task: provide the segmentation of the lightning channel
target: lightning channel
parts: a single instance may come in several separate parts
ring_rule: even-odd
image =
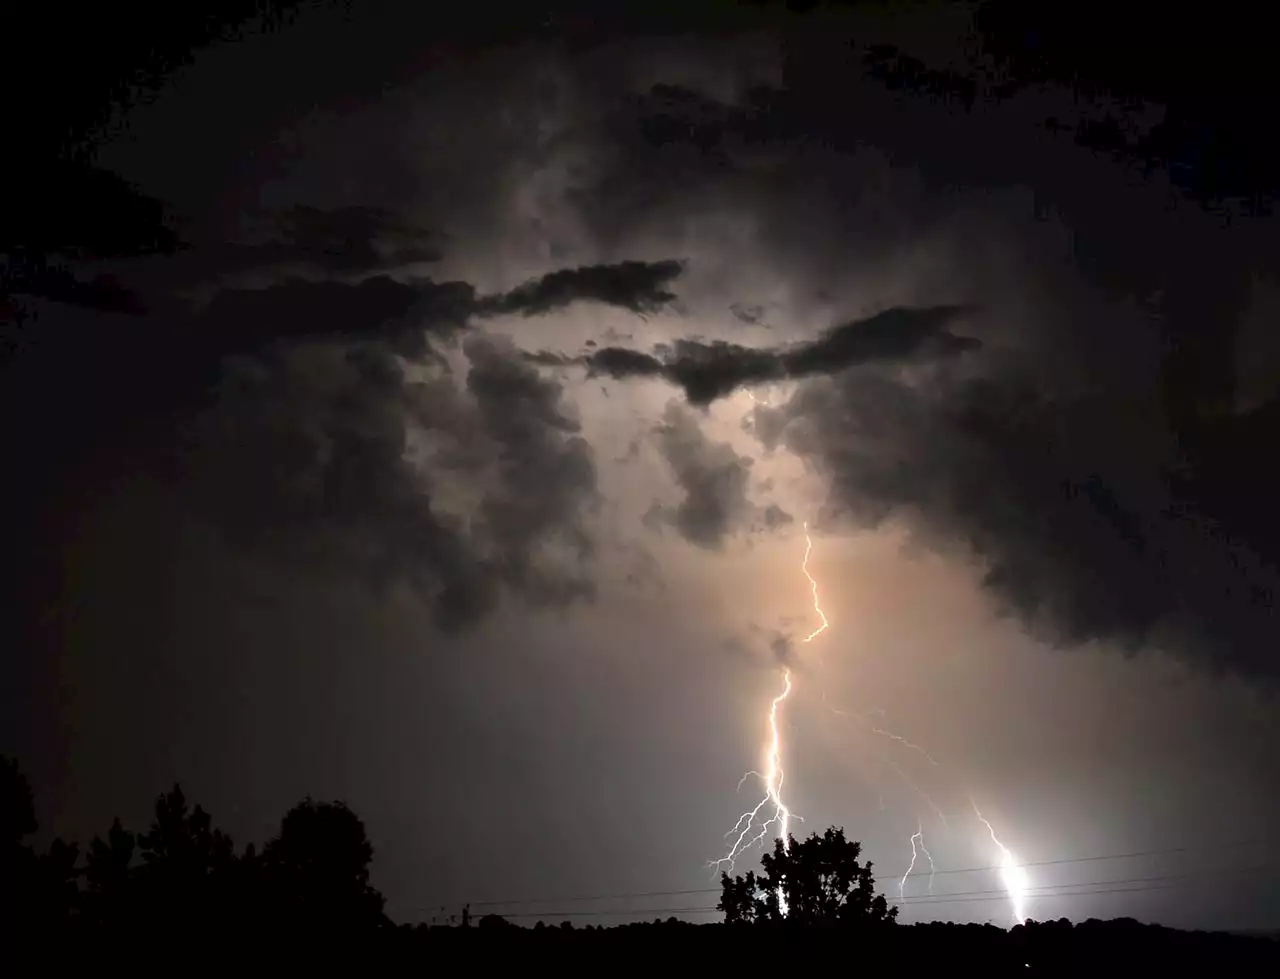
[[[1025,924],[1027,893],[1029,886],[1029,877],[1012,852],[1000,841],[991,823],[984,817],[971,796],[970,801],[976,817],[983,823],[1000,854],[999,866],[1002,883],[1008,894],[1014,920],[1018,924]]]
[[[763,772],[747,771],[738,782],[739,791],[748,778],[756,776],[763,785],[764,795],[754,807],[742,813],[732,829],[725,834],[726,840],[732,837],[733,841],[725,855],[709,864],[716,870],[726,868],[733,873],[738,858],[746,851],[764,842],[771,828],[775,828],[785,851],[789,848],[792,813],[782,797],[785,774],[782,762],[783,749],[779,713],[793,689],[791,668],[782,670],[783,688],[771,701],[768,713],[769,740],[766,747]],[[806,520],[804,527],[806,545],[800,569],[810,584],[813,609],[818,619],[819,625],[801,640],[804,644],[810,643],[829,628],[829,622],[821,606],[818,583],[808,569],[813,544]],[[778,897],[781,912],[785,915],[787,910],[783,896],[779,892]],[[767,811],[768,818],[760,818]]]
[[[769,739],[763,772],[748,771],[739,782],[739,788],[753,775],[759,778],[764,787],[764,795],[753,808],[742,813],[734,827],[726,834],[726,838],[736,835],[731,847],[725,855],[709,864],[716,869],[722,869],[726,864],[730,873],[734,871],[736,861],[745,851],[763,842],[771,827],[776,827],[785,847],[789,846],[789,829],[792,813],[781,797],[785,774],[782,764],[782,743],[778,716],[780,707],[792,691],[791,671],[783,669],[783,690],[771,700],[768,716]],[[762,811],[769,808],[769,817],[759,822]]]
[[[917,819],[917,831],[910,837],[911,849],[911,860],[898,885],[900,899],[904,898],[905,885],[908,878],[913,874],[918,858],[922,853],[929,865],[928,893],[933,894],[934,875],[936,871],[932,856],[924,844],[922,821]]]
[[[810,585],[813,609],[821,623],[801,641],[807,644],[829,628],[829,623],[821,607],[818,583],[809,570],[809,559],[812,552],[813,544],[806,520],[803,525],[806,542],[806,547],[802,564],[802,571]]]

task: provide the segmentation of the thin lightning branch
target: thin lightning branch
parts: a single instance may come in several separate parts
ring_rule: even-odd
[[[918,820],[918,827],[917,832],[910,837],[911,849],[911,858],[908,866],[898,883],[900,900],[904,898],[905,885],[908,878],[914,870],[918,853],[918,848],[917,844],[922,835],[922,830]]]
[[[945,812],[933,801],[932,797],[911,780],[897,763],[886,757],[881,759],[888,767],[892,768],[905,784],[921,798],[931,809],[937,817],[944,829],[950,829]]]
[[[935,767],[940,767],[940,763],[925,749],[921,746],[897,734],[872,725],[871,731],[876,734],[899,743],[923,756],[929,764]]]
[[[871,732],[902,744],[906,747],[917,752],[935,767],[941,767],[939,763],[922,747],[894,733],[875,726],[863,712],[838,708],[826,702],[825,691],[822,697],[823,701],[831,712],[842,717],[853,717],[863,722]],[[928,805],[944,828],[949,828],[946,815],[929,794],[919,787],[894,760],[886,755],[878,755],[883,764],[894,770],[900,779]],[[883,794],[881,794],[880,808],[883,809]]]
[[[806,541],[806,548],[802,564],[802,571],[809,582],[811,590],[813,608],[820,620],[820,625],[816,628],[801,641],[807,644],[829,628],[829,623],[820,605],[818,586],[817,582],[808,569],[809,558],[812,551],[812,539],[808,530],[808,524],[806,520],[803,525]]]
[[[898,734],[875,725],[870,720],[868,714],[855,710],[838,708],[833,705],[828,704],[828,709],[839,716],[846,717],[855,717],[863,722],[872,733],[898,743],[922,756],[929,764],[935,767],[941,767],[941,763],[936,760],[924,747]],[[876,713],[884,714],[884,710],[877,710]],[[826,696],[824,691],[822,698],[826,703]]]
[[[1026,921],[1025,908],[1029,886],[1029,877],[1010,850],[999,840],[991,824],[982,814],[971,795],[970,801],[975,814],[987,829],[992,841],[1000,852],[1000,871],[1001,879],[1009,898],[1015,923],[1022,924]]]
[[[918,829],[919,846],[921,851],[925,856],[930,867],[927,889],[929,895],[933,894],[934,877],[936,872],[936,868],[934,861],[930,852],[925,845],[923,840],[922,829]]]
[[[918,818],[917,823],[917,830],[910,838],[912,852],[909,866],[899,881],[899,890],[900,900],[904,897],[905,884],[908,878],[912,875],[919,855],[923,853],[930,866],[928,885],[928,894],[933,894],[933,883],[935,871],[935,867],[932,856],[924,844],[922,823]]]

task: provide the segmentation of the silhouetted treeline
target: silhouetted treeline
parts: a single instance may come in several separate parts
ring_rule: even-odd
[[[178,786],[157,798],[151,828],[138,834],[116,822],[84,850],[58,839],[41,852],[25,841],[38,829],[29,786],[15,762],[0,755],[0,944],[2,965],[26,962],[91,963],[252,965],[315,962],[334,968],[352,965],[443,963],[482,969],[550,966],[563,971],[642,963],[744,969],[758,975],[838,960],[910,974],[944,969],[995,975],[1114,973],[1216,974],[1280,965],[1280,939],[1176,930],[1129,920],[1031,922],[1008,930],[991,925],[936,923],[898,926],[874,894],[869,864],[858,863],[859,845],[834,829],[775,850],[750,896],[764,901],[761,914],[731,914],[735,923],[692,924],[674,919],[609,927],[542,922],[524,928],[492,914],[451,926],[392,925],[383,912],[383,897],[368,882],[373,850],[361,821],[346,805],[305,800],[286,813],[277,834],[259,851],[252,843],[241,851],[200,806],[190,806]],[[744,877],[723,879],[725,911],[742,911]],[[766,894],[781,880],[791,915],[775,916]],[[812,885],[820,884],[826,898],[810,900]]]
[[[388,926],[381,894],[368,883],[373,850],[360,818],[344,804],[303,800],[284,816],[278,832],[260,851],[251,843],[241,851],[202,807],[189,805],[179,785],[156,799],[152,826],[139,834],[125,828],[117,818],[103,837],[95,838],[83,852],[77,844],[56,840],[42,853],[24,840],[38,829],[29,785],[14,761],[0,757],[0,926],[13,942],[76,939],[105,945],[145,933],[159,945],[177,942],[260,943],[273,940],[349,940]]]
[[[393,933],[396,958],[405,961],[462,961],[487,967],[545,964],[563,968],[661,962],[682,971],[705,965],[720,974],[731,968],[753,976],[786,975],[836,962],[862,974],[910,975],[1172,975],[1226,975],[1228,969],[1272,967],[1280,961],[1280,940],[1223,933],[1181,931],[1127,919],[1035,922],[1007,929],[989,925],[936,922],[888,927],[819,927],[778,924],[751,925],[695,924],[674,920],[606,927],[541,924],[523,928],[489,915],[471,927],[402,926]]]

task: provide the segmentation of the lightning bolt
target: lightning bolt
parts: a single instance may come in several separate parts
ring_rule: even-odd
[[[809,571],[808,566],[813,544],[808,528],[808,524],[806,520],[803,525],[806,542],[806,547],[802,564],[802,571],[809,582],[811,591],[813,609],[821,623],[801,641],[807,644],[829,628],[829,623],[820,605],[818,583]]]
[[[783,669],[783,690],[771,700],[768,716],[770,739],[766,749],[764,772],[748,771],[739,782],[739,790],[749,777],[756,776],[764,785],[765,795],[752,809],[743,812],[735,825],[725,836],[737,835],[729,851],[719,859],[710,863],[717,870],[727,863],[730,873],[734,870],[736,860],[747,850],[764,840],[771,826],[776,826],[785,847],[789,846],[789,827],[792,814],[781,795],[785,774],[781,761],[782,749],[778,715],[780,706],[792,692],[791,670]],[[772,806],[771,814],[762,822],[756,823],[761,813],[767,806]]]
[[[785,775],[782,763],[782,739],[778,712],[793,690],[792,675],[789,668],[783,668],[783,690],[771,700],[768,715],[769,738],[763,772],[751,771],[745,773],[738,783],[739,790],[749,777],[756,776],[764,785],[764,796],[753,808],[742,813],[732,829],[724,836],[735,837],[727,854],[709,864],[716,870],[726,866],[732,872],[739,856],[754,846],[763,842],[771,827],[776,827],[785,851],[790,847],[789,827],[793,814],[781,796]],[[829,623],[821,607],[818,584],[807,568],[813,545],[807,521],[803,524],[806,543],[801,569],[810,585],[813,609],[820,624],[801,640],[804,644],[810,643],[829,628]],[[784,916],[787,910],[783,895],[778,893],[780,909]],[[763,810],[771,811],[768,818],[758,823]]]
[[[935,870],[933,858],[923,842],[922,822],[918,819],[916,832],[910,837],[910,841],[912,850],[910,863],[899,882],[899,895],[901,900],[904,896],[905,885],[908,878],[912,875],[919,855],[923,854],[927,860],[930,868],[928,886],[928,893],[932,895]]]
[[[755,806],[741,814],[732,829],[725,834],[726,841],[733,836],[732,845],[724,856],[708,864],[717,871],[725,866],[732,872],[739,857],[757,844],[763,843],[771,827],[776,827],[785,852],[789,847],[792,812],[781,797],[785,776],[782,762],[782,741],[778,712],[793,690],[791,669],[785,667],[782,672],[783,688],[770,702],[768,713],[769,740],[766,747],[764,771],[747,771],[738,782],[738,790],[753,775],[763,783],[764,795]],[[1012,853],[1000,840],[991,824],[983,815],[970,795],[972,808],[1000,853],[1000,875],[1010,902],[1015,923],[1023,924],[1030,878]],[[802,524],[806,542],[800,569],[809,584],[813,610],[819,624],[800,641],[807,645],[828,630],[830,624],[822,608],[818,582],[808,568],[813,544],[807,520]],[[905,896],[906,881],[913,873],[922,854],[929,864],[928,892],[932,895],[935,870],[934,858],[924,844],[922,819],[917,818],[917,831],[910,836],[911,860],[898,885],[900,899]],[[830,710],[839,715],[853,714],[863,721],[871,732],[917,753],[932,766],[939,767],[939,762],[922,746],[874,724],[863,714],[839,710],[832,706]],[[946,816],[929,795],[912,782],[899,765],[885,757],[885,762],[930,806],[943,826],[947,825]],[[781,913],[785,916],[788,910],[780,889],[777,895]],[[747,390],[746,394],[755,405],[769,405]],[[770,815],[761,821],[762,810]]]
[[[1026,921],[1025,908],[1029,886],[1029,877],[1010,850],[999,840],[991,823],[982,815],[971,795],[970,801],[975,814],[986,828],[992,841],[1000,852],[1000,874],[1002,882],[1008,894],[1015,923],[1022,924]]]

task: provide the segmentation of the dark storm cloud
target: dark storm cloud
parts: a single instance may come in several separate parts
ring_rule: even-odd
[[[300,259],[313,262],[323,268],[337,272],[384,268],[417,263],[438,261],[441,256],[435,237],[399,217],[380,209],[368,207],[347,207],[326,210],[307,206],[299,206],[283,212],[279,220],[281,235],[279,261]]]
[[[807,383],[761,432],[794,450],[830,480],[830,511],[871,526],[891,517],[907,520],[925,540],[945,550],[959,543],[981,563],[987,588],[1044,638],[1070,646],[1101,638],[1133,648],[1149,643],[1168,646],[1213,668],[1271,677],[1280,675],[1274,651],[1279,632],[1274,606],[1280,583],[1274,561],[1277,538],[1274,505],[1226,466],[1248,467],[1279,434],[1277,402],[1247,416],[1222,420],[1219,436],[1238,440],[1217,466],[1179,475],[1174,437],[1153,396],[1132,391],[1058,400],[1015,378],[960,382],[937,378],[917,387],[870,370]],[[1257,472],[1257,478],[1273,489],[1276,478]]]
[[[650,520],[660,521],[674,527],[686,540],[701,547],[714,549],[722,546],[726,538],[745,527],[756,511],[747,494],[752,460],[739,454],[729,444],[712,441],[702,431],[694,415],[674,401],[668,404],[656,433],[659,451],[671,470],[684,498],[674,508],[656,507],[650,512]]]
[[[444,377],[424,391],[405,385],[399,365],[380,343],[301,349],[271,361],[249,360],[231,366],[217,401],[191,423],[182,490],[242,551],[293,567],[363,580],[379,590],[406,584],[429,602],[442,629],[468,626],[495,606],[505,592],[542,605],[590,597],[591,538],[586,523],[596,495],[594,455],[560,405],[561,387],[537,374],[511,345],[475,334],[463,347],[471,364],[465,392]],[[420,465],[408,450],[408,417],[435,434],[470,446],[473,451],[435,457]],[[439,507],[437,481],[457,477],[474,483],[480,501],[478,514],[467,521]]]
[[[317,338],[395,339],[408,356],[421,356],[422,351],[411,339],[429,332],[450,334],[465,327],[474,304],[475,290],[465,282],[436,283],[428,279],[403,282],[381,275],[353,284],[330,281],[313,282],[294,278],[262,289],[230,290],[218,293],[191,329],[229,353],[250,353],[268,344]]]
[[[579,433],[580,425],[565,411],[562,386],[541,376],[510,341],[475,334],[463,345],[471,365],[467,378],[467,391],[474,397],[484,432],[497,448],[500,490],[485,497],[482,506],[488,532],[496,546],[495,573],[520,591],[544,602],[560,603],[593,594],[592,578],[586,573],[561,572],[554,575],[539,567],[537,556],[547,544],[570,555],[569,569],[584,569],[595,552],[585,519],[598,504],[594,450]]]
[[[244,236],[258,241],[194,241],[185,253],[186,274],[193,277],[229,277],[246,272],[305,270],[318,274],[349,275],[368,274],[410,265],[438,261],[441,257],[436,235],[384,210],[371,207],[344,207],[325,209],[302,205],[260,215],[248,223]]]
[[[405,582],[424,595],[444,628],[465,624],[487,611],[498,598],[482,557],[472,545],[463,525],[435,508],[430,478],[407,460],[403,405],[397,368],[375,347],[365,347],[361,357],[338,359],[327,371],[294,358],[245,363],[241,373],[232,368],[216,403],[193,421],[179,489],[240,551],[313,573],[338,573],[381,589]]]
[[[682,388],[690,403],[703,406],[743,386],[836,373],[861,364],[947,358],[982,346],[977,339],[952,334],[946,327],[968,311],[964,306],[940,306],[916,309],[896,308],[836,327],[815,340],[787,347],[751,348],[724,341],[678,340],[663,357],[615,347],[603,348],[575,359],[567,357],[559,363],[584,363],[592,374],[602,374],[618,379],[633,377],[661,377]],[[541,355],[544,362],[554,362],[555,355]]]
[[[677,298],[668,286],[683,271],[683,263],[675,259],[653,262],[629,261],[559,270],[529,281],[504,294],[483,300],[481,310],[485,313],[522,314],[526,316],[544,315],[579,301],[593,301],[619,307],[640,315],[657,312]]]
[[[1067,645],[1092,640],[1172,646],[1199,662],[1245,674],[1275,676],[1277,565],[1280,560],[1280,486],[1265,458],[1280,438],[1274,364],[1248,363],[1271,393],[1264,405],[1244,412],[1238,400],[1239,328],[1253,273],[1264,274],[1276,240],[1265,222],[1248,220],[1276,190],[1245,147],[1270,152],[1247,130],[1258,109],[1200,99],[1172,74],[1160,82],[1151,113],[1120,116],[1107,86],[1135,78],[1116,61],[1091,97],[1078,87],[1074,63],[1056,65],[1061,90],[976,70],[937,68],[899,49],[852,38],[836,17],[812,20],[786,39],[777,82],[741,84],[730,97],[662,83],[604,113],[609,155],[578,200],[601,240],[613,242],[616,228],[657,227],[703,213],[749,215],[767,263],[814,290],[836,288],[847,268],[889,268],[908,247],[943,230],[957,241],[948,277],[1004,334],[981,333],[988,353],[965,368],[966,381],[944,371],[919,387],[876,370],[878,344],[898,335],[907,354],[926,354],[929,317],[860,334],[851,330],[798,350],[753,349],[732,343],[683,342],[651,354],[606,347],[576,360],[596,373],[617,377],[663,377],[700,405],[752,382],[809,378],[784,410],[757,409],[756,433],[783,441],[831,478],[833,510],[864,523],[905,519],[936,546],[976,552],[993,593],[1036,630]],[[1017,258],[993,273],[980,251],[993,238]],[[945,331],[932,350],[955,354],[978,343]],[[1038,52],[1020,52],[1042,70]]]
[[[561,384],[541,376],[515,347],[475,332],[475,320],[502,311],[539,315],[579,300],[609,303],[639,312],[666,301],[679,263],[621,263],[553,273],[486,304],[469,283],[371,273],[371,264],[429,257],[408,230],[401,245],[390,245],[396,225],[385,214],[353,209],[331,212],[299,207],[276,220],[278,243],[185,253],[178,265],[137,267],[154,303],[148,315],[106,321],[68,314],[47,316],[27,366],[31,391],[45,374],[106,409],[72,429],[84,445],[128,445],[113,464],[157,475],[240,553],[312,573],[361,581],[379,591],[405,586],[423,597],[444,629],[469,626],[509,595],[540,605],[591,598],[594,549],[588,522],[596,502],[595,456],[561,403]],[[195,273],[232,283],[194,310],[170,290],[190,288]],[[440,504],[440,485],[460,482],[469,486],[477,511],[465,520]],[[441,353],[461,336],[469,368],[464,387],[447,375]],[[408,424],[445,446],[427,459],[414,457]],[[433,377],[408,383],[401,358],[422,364]],[[355,281],[313,277],[340,273],[363,275]],[[281,274],[294,267],[312,277]]]
[[[730,309],[735,318],[748,325],[761,325],[764,317],[764,308],[758,304],[745,304],[736,302],[730,305]]]

